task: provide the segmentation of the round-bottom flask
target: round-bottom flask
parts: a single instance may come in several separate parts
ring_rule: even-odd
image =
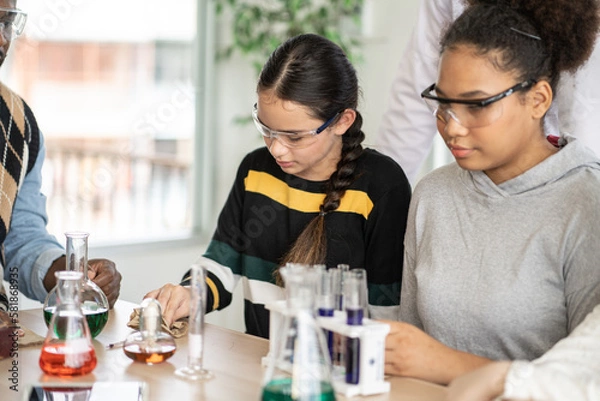
[[[82,272],[60,271],[55,274],[57,281],[57,303],[49,323],[48,332],[44,341],[39,361],[39,366],[46,374],[66,377],[82,375],[89,373],[95,368],[97,361],[86,319],[81,310],[79,300]]]
[[[87,320],[92,338],[95,338],[104,328],[108,320],[109,303],[106,297],[102,290],[92,281],[88,277],[88,240],[89,234],[85,232],[65,232],[66,240],[66,265],[68,271],[78,271],[82,273],[82,281],[80,295],[81,309]],[[49,293],[45,300],[43,309],[44,319],[48,326],[51,317],[54,312],[56,304],[56,286]]]
[[[124,352],[128,357],[137,362],[142,362],[148,364],[155,364],[163,362],[172,356],[176,350],[176,345],[172,337],[161,330],[161,324],[162,320],[160,303],[156,300],[151,298],[147,298],[141,303],[140,313],[139,330],[130,334],[127,338],[123,347]]]

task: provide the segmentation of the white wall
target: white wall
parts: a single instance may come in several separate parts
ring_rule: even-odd
[[[114,261],[122,275],[122,284],[120,298],[132,302],[139,303],[146,293],[167,283],[178,283],[191,264],[201,255],[205,248],[203,244],[185,241],[156,244],[152,246],[134,246],[118,248],[96,248],[90,247],[89,258],[100,257],[108,258]],[[223,311],[214,312],[208,315],[206,320],[211,323],[218,324],[235,330],[244,331],[241,286],[236,291],[232,305]]]
[[[365,0],[365,5],[372,18],[362,22],[365,29],[364,63],[357,66],[360,81],[363,92],[363,103],[359,106],[364,118],[364,132],[368,135],[364,144],[374,146],[375,138],[382,116],[388,105],[391,84],[397,70],[405,45],[408,41],[416,18],[419,0]]]
[[[367,135],[366,146],[373,144],[378,125],[386,107],[391,83],[404,47],[414,23],[419,0],[365,0],[369,18],[364,21],[365,27],[364,63],[356,66],[363,93],[362,104],[358,106],[364,117],[364,130]],[[208,112],[214,121],[215,130],[206,134],[216,136],[216,168],[214,202],[217,211],[222,205],[232,184],[238,164],[247,152],[263,144],[262,140],[251,125],[241,126],[233,122],[234,117],[249,114],[256,97],[254,91],[256,77],[251,67],[239,68],[245,61],[239,57],[215,66],[216,77],[213,82],[215,89],[210,103],[215,107]],[[89,258],[104,257],[114,260],[123,276],[121,298],[128,301],[139,302],[145,293],[168,282],[177,282],[188,267],[204,250],[205,244],[185,242],[175,242],[148,246],[133,245],[128,247],[110,248],[96,248],[90,242]],[[226,310],[208,315],[207,320],[237,330],[243,330],[243,321],[241,292],[237,291],[232,305]],[[217,33],[217,40],[224,40],[226,35],[221,27]],[[212,214],[214,221],[218,211]],[[25,301],[23,308],[30,304]]]
[[[194,244],[189,241],[177,241],[170,243],[157,243],[150,246],[133,245],[126,247],[97,248],[90,244],[89,258],[107,258],[115,262],[122,276],[120,299],[136,303],[140,302],[146,293],[167,283],[177,283],[193,261],[205,250],[202,244]],[[207,322],[218,324],[231,329],[244,331],[241,286],[235,291],[233,304],[224,311],[213,312],[206,317]],[[41,303],[28,299],[21,295],[19,305],[21,310],[41,307]],[[6,281],[5,288],[9,288]]]
[[[387,107],[391,84],[404,48],[416,19],[419,0],[365,0],[366,13],[369,17],[363,19],[365,30],[363,53],[364,61],[356,66],[363,95],[359,108],[364,118],[363,130],[367,136],[365,146],[374,146],[375,136],[383,113]],[[242,126],[232,120],[237,116],[249,116],[252,105],[256,102],[255,87],[257,77],[251,67],[244,68],[239,65],[248,63],[237,54],[233,59],[216,65],[216,88],[214,96],[214,103],[217,107],[214,111],[217,141],[218,163],[216,204],[221,205],[227,195],[239,162],[248,151],[259,146],[264,146],[264,142],[251,124]],[[220,27],[217,31],[217,42],[225,44],[229,37],[226,27]]]

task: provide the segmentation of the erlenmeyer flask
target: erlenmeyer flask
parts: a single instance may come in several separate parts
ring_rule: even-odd
[[[87,374],[95,368],[97,361],[86,319],[80,308],[80,292],[82,272],[60,271],[55,273],[57,280],[57,303],[49,324],[47,335],[43,344],[39,362],[41,368],[46,374],[61,376],[73,376]]]
[[[314,314],[314,306],[315,288],[318,272],[314,268],[294,266],[281,267],[280,272],[285,282],[287,297],[287,308],[284,314],[283,324],[274,355],[269,359],[263,382],[262,401],[330,401],[335,400],[335,395],[331,381],[331,364],[328,350],[322,330],[316,321]]]
[[[66,240],[66,266],[68,271],[80,271],[83,275],[80,298],[81,309],[86,317],[92,338],[95,338],[104,328],[108,320],[108,314],[109,306],[108,301],[104,293],[93,281],[88,278],[88,241],[89,233],[83,232],[65,232]],[[56,305],[56,287],[49,292],[45,300],[43,309],[45,321],[48,325]]]

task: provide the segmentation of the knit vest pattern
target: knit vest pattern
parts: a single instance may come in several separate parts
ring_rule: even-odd
[[[0,82],[0,225],[1,263],[5,268],[4,251],[4,242],[10,226],[13,211],[18,192],[22,185],[25,177],[32,169],[38,156],[40,135],[36,121],[30,108],[21,98]],[[0,301],[2,301],[3,289],[0,284]]]

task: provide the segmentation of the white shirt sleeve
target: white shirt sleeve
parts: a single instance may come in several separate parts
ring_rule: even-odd
[[[599,36],[591,56],[586,63],[579,69],[575,75],[569,74],[563,74],[556,97],[558,105],[561,132],[571,134],[580,140],[600,157],[600,136],[598,130],[600,119],[600,67],[600,36]]]
[[[600,400],[600,306],[599,304],[570,335],[559,342],[540,358],[531,362],[521,361],[514,361],[506,377],[504,392],[501,398],[514,400],[527,399],[550,401],[574,400],[583,401],[595,401]]]
[[[377,148],[400,164],[408,178],[413,183],[422,164],[428,154],[437,131],[435,119],[420,96],[421,92],[437,80],[440,36],[445,29],[463,10],[460,0],[423,0],[420,6],[415,26],[399,65],[392,85],[388,108],[383,116],[377,138]]]

